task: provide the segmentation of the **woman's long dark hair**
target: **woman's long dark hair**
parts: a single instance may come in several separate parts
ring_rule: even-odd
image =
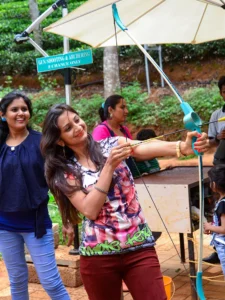
[[[16,99],[22,98],[26,104],[28,108],[30,115],[31,118],[32,116],[32,104],[30,99],[24,94],[20,91],[14,91],[9,93],[2,98],[0,102],[0,111],[2,112],[3,116],[3,118],[5,114],[9,105]],[[6,121],[2,121],[2,118],[0,118],[0,145],[5,142],[7,137],[9,133],[9,129],[8,125]],[[29,128],[29,126],[26,127]]]
[[[80,221],[79,214],[66,195],[71,195],[75,192],[81,190],[85,191],[82,186],[82,175],[80,170],[73,160],[74,152],[66,146],[64,148],[56,143],[60,140],[61,132],[58,126],[58,118],[65,112],[71,112],[79,115],[73,108],[65,104],[56,104],[50,108],[45,118],[43,126],[41,145],[41,151],[45,159],[45,173],[47,182],[50,189],[54,196],[62,217],[63,222],[65,225],[68,221],[73,224],[76,224]],[[99,144],[93,140],[92,136],[88,133],[87,146],[87,152],[90,158],[99,170],[103,168],[105,160],[101,152]],[[76,179],[76,186],[72,186],[68,184],[65,174],[72,174]]]
[[[111,107],[112,107],[114,110],[116,106],[120,101],[120,100],[124,98],[120,95],[116,95],[116,94],[108,97],[104,103],[104,107],[100,107],[98,113],[99,111],[99,115],[102,122],[110,118],[108,108]]]

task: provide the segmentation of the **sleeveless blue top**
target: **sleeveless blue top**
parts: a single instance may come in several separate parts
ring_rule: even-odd
[[[216,226],[221,226],[221,215],[224,214],[225,214],[225,198],[219,200],[216,205],[214,210],[213,221],[213,225]],[[212,239],[210,245],[213,245],[213,241],[216,240],[216,241],[225,245],[225,235],[223,234],[215,233],[215,231],[212,235]]]
[[[51,228],[52,224],[47,210],[48,196],[48,187],[44,175],[44,161],[40,151],[40,147],[41,133],[37,132],[33,130],[29,130],[29,134],[25,140],[22,143],[15,147],[10,147],[5,143],[0,146],[0,229],[12,231],[35,232],[36,237],[39,238],[45,234],[47,228]]]

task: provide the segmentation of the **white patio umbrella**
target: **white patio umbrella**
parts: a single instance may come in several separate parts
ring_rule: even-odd
[[[225,38],[225,11],[221,8],[214,5],[210,5],[203,1],[191,0],[117,0],[89,0],[78,8],[65,17],[45,28],[45,31],[68,37],[88,44],[94,47],[99,47],[112,46],[116,44],[112,12],[111,6],[112,2],[117,2],[117,8],[125,26],[127,26],[132,33],[138,40],[140,44],[186,43],[200,43]],[[130,45],[135,43],[122,31],[117,29],[118,45]],[[221,0],[212,1],[222,6]]]

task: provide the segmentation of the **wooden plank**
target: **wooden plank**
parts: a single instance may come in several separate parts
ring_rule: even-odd
[[[164,185],[168,184],[175,185],[187,185],[190,187],[197,186],[198,184],[199,176],[198,172],[198,168],[197,166],[195,167],[178,167],[171,169],[162,171],[144,176],[140,178],[135,179],[135,184],[144,184],[143,181],[147,184],[153,184]],[[203,167],[204,181],[208,183],[208,177],[207,173],[210,168],[211,167]]]
[[[56,261],[58,266],[65,266],[70,268],[77,269],[80,267],[80,256],[78,255],[70,255],[69,252],[71,248],[64,246],[60,245],[56,250],[55,248],[55,253]],[[28,263],[33,263],[31,256],[28,254],[25,256],[27,264]]]
[[[136,184],[137,194],[138,192],[138,198],[140,203],[146,219],[149,226],[152,231],[158,231],[162,232],[166,231],[165,227],[157,211],[158,210],[169,232],[186,233],[190,233],[191,229],[190,218],[191,220],[189,205],[189,193],[187,185],[161,185],[147,184],[146,186],[142,184]],[[155,207],[149,195],[150,193],[156,205],[157,209]],[[146,189],[147,186],[148,192]]]

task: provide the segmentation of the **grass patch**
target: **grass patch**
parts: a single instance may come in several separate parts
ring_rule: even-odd
[[[197,155],[193,154],[189,154],[191,155],[184,156],[179,158],[179,160],[189,160],[190,159],[197,158]]]

